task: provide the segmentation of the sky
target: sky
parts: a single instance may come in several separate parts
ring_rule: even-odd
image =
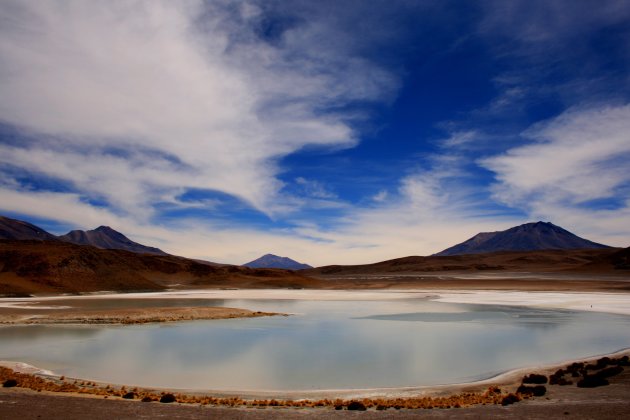
[[[615,246],[630,246],[630,3],[625,0],[528,0],[430,1],[380,0],[108,1],[0,0],[0,214],[32,222],[56,234],[108,225],[135,240],[173,254],[238,265],[270,252],[313,265],[367,263],[411,255],[431,255],[483,231],[496,231],[532,221],[549,221],[585,238]]]

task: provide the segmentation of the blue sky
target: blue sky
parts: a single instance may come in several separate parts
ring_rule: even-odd
[[[548,220],[590,239],[617,246],[630,246],[630,7],[627,1],[301,1],[186,1],[46,2],[1,0],[0,15],[0,213],[32,221],[55,233],[109,225],[136,240],[179,255],[241,264],[269,251],[315,265],[371,262],[403,256],[432,254],[482,231],[499,230],[530,221]]]

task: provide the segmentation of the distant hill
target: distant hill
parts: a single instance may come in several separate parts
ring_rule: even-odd
[[[560,227],[548,222],[529,223],[514,227],[504,231],[480,233],[464,242],[444,250],[433,256],[448,256],[470,254],[476,254],[507,251],[533,251],[544,250],[599,249],[611,247],[584,239]]]
[[[27,222],[0,216],[0,239],[25,240],[57,240],[57,237],[34,225]]]
[[[285,257],[278,256],[271,254],[267,254],[253,261],[247,263],[242,266],[253,268],[276,268],[283,269],[296,270],[309,269],[314,267],[307,264],[303,264],[289,258]]]
[[[232,266],[214,266],[206,262],[200,262],[176,256],[143,254],[121,250],[102,249],[59,241],[5,240],[0,240],[0,296],[25,296],[38,293],[74,293],[104,291],[156,291],[175,288],[185,289],[214,288],[307,288],[323,287],[324,282],[300,274],[282,270],[260,269]]]
[[[65,235],[59,237],[60,240],[80,245],[89,245],[104,249],[114,249],[125,250],[138,253],[154,254],[159,255],[168,255],[158,248],[146,246],[135,242],[131,240],[121,233],[107,226],[101,226],[96,229],[87,231],[78,230],[74,230]]]
[[[88,245],[104,249],[112,249],[125,250],[133,252],[160,255],[168,255],[160,249],[143,245],[135,242],[131,240],[121,233],[107,226],[101,226],[96,229],[87,231],[78,230],[74,230],[62,236],[56,236],[39,227],[27,222],[6,217],[0,215],[0,239],[19,240],[60,241],[67,242],[79,245]]]
[[[630,269],[630,248],[604,248],[596,249],[522,251],[513,251],[445,256],[411,256],[363,265],[338,265],[324,266],[300,272],[305,275],[319,277],[336,277],[351,276],[357,284],[369,285],[365,279],[372,275],[390,274],[389,279],[395,284],[405,279],[412,284],[422,277],[421,273],[441,273],[446,277],[463,273],[508,272],[542,273],[625,274],[624,271]],[[404,276],[410,273],[418,273],[420,276]],[[422,280],[415,285],[422,288]],[[388,279],[382,281],[387,284]],[[362,275],[368,276],[362,279]]]

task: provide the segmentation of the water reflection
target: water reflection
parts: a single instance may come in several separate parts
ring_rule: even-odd
[[[44,368],[54,368],[61,374],[136,385],[216,389],[313,389],[411,386],[459,382],[482,378],[515,367],[540,364],[604,353],[630,346],[630,323],[628,317],[608,314],[542,310],[527,308],[440,303],[422,299],[385,301],[221,300],[222,305],[268,311],[290,312],[298,314],[287,318],[279,317],[186,322],[177,324],[96,327],[18,327],[0,328],[0,359],[17,359],[36,362]],[[190,304],[191,300],[186,299],[178,304]]]
[[[8,326],[0,327],[0,341],[2,348],[10,342],[15,342],[26,341],[30,343],[41,340],[70,338],[72,339],[79,338],[84,338],[93,336],[99,333],[98,330],[88,326],[57,326],[53,327],[41,325],[29,325],[27,326]]]
[[[576,311],[560,310],[534,309],[525,307],[503,306],[473,305],[467,305],[461,304],[460,308],[465,309],[465,312],[417,312],[373,315],[356,319],[368,319],[386,321],[428,322],[435,323],[466,322],[479,322],[487,324],[514,324],[536,328],[552,328],[564,323],[570,323],[580,314]]]

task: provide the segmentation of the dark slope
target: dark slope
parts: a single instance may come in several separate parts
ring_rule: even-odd
[[[39,227],[27,222],[0,216],[0,239],[17,240],[61,241],[81,245],[89,245],[104,249],[112,249],[125,250],[133,252],[160,255],[168,255],[160,249],[143,245],[135,242],[131,240],[121,233],[107,226],[101,226],[97,229],[88,231],[74,230],[62,236],[56,236],[47,232]]]
[[[27,222],[0,216],[0,239],[25,240],[56,240],[57,238],[53,235],[38,227]]]
[[[107,249],[113,249],[124,250],[133,252],[160,255],[167,255],[166,253],[157,248],[147,246],[134,242],[121,233],[107,226],[101,226],[96,229],[87,231],[78,230],[74,230],[65,235],[59,237],[60,240],[80,245],[90,245],[98,248]]]
[[[446,256],[412,256],[363,265],[353,265],[343,266],[339,265],[325,266],[303,271],[301,274],[319,276],[367,275],[371,274],[396,273],[479,272],[506,272],[549,273],[553,272],[580,273],[595,273],[624,275],[626,270],[630,267],[630,248],[623,249],[615,248],[599,249],[514,251]]]
[[[303,264],[291,259],[286,257],[282,257],[271,254],[267,254],[253,261],[247,263],[242,266],[253,268],[273,268],[293,270],[309,269],[313,267],[307,264]]]
[[[551,223],[538,222],[536,223],[529,223],[514,227],[504,231],[480,233],[466,241],[435,254],[435,256],[445,256],[486,253],[508,251],[531,251],[556,249],[560,250],[581,249],[596,249],[609,248],[608,246],[583,239],[564,229]]]
[[[305,288],[322,287],[322,282],[299,274],[283,270],[260,269],[232,266],[216,266],[180,257],[144,254],[121,250],[111,250],[57,241],[0,240],[0,295],[26,295],[36,293],[73,293],[103,291],[144,291],[176,288],[191,289],[208,287],[237,288]]]

